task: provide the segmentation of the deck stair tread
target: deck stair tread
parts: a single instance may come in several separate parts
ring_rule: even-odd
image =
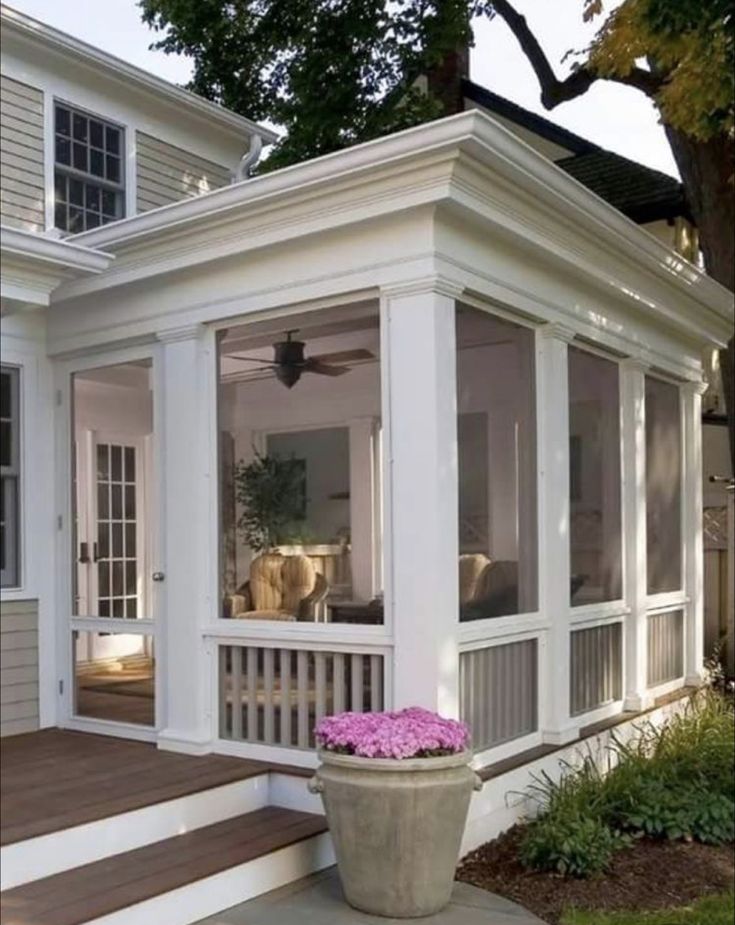
[[[198,881],[327,831],[326,821],[323,816],[270,806],[252,812],[85,865],[8,890],[0,894],[0,919],[3,925],[79,925]]]
[[[145,807],[281,769],[276,764],[218,755],[194,756],[159,750],[152,744],[65,730],[50,729],[35,733],[4,738],[0,747],[0,845],[7,845]],[[293,773],[292,769],[284,769],[283,773]]]

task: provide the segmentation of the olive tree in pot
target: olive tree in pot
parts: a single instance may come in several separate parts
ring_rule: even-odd
[[[306,512],[305,472],[303,460],[256,453],[253,460],[249,462],[241,461],[236,464],[234,474],[235,496],[241,510],[237,525],[243,539],[251,549],[259,553],[270,553],[273,548],[289,539],[298,523],[304,521]]]
[[[356,714],[344,713],[322,719],[315,727],[321,763],[308,788],[322,796],[345,896],[351,906],[368,913],[397,918],[413,918],[435,914],[449,902],[472,790],[482,788],[482,780],[470,769],[469,732],[466,725],[417,707],[394,712]]]

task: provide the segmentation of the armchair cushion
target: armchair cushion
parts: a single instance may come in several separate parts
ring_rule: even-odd
[[[301,601],[309,596],[315,587],[316,570],[313,563],[308,557],[301,555],[289,556],[282,559],[281,576],[281,609],[297,614]]]
[[[250,576],[249,587],[252,608],[256,610],[282,610],[283,594],[282,569],[284,562],[284,557],[276,554],[263,554],[256,557],[250,565]]]
[[[479,580],[482,574],[491,561],[485,554],[462,554],[459,558],[459,595],[460,605],[464,605],[472,601],[475,597]]]

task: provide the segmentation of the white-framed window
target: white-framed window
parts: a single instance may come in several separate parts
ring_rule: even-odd
[[[54,225],[62,231],[77,233],[100,226],[124,217],[125,209],[125,148],[124,129],[118,125],[57,100],[54,105]]]
[[[0,586],[10,588],[20,586],[19,488],[20,476],[20,442],[19,397],[20,373],[18,368],[4,365],[0,368]]]

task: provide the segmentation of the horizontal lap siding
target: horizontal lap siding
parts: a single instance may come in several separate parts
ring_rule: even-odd
[[[211,162],[138,131],[136,138],[137,160],[137,211],[142,212],[223,187],[231,181],[229,168]]]
[[[648,615],[648,650],[647,665],[648,687],[653,687],[682,677],[684,673],[684,664],[683,611],[678,611]]]
[[[36,730],[38,725],[38,610],[36,601],[3,602],[0,617],[0,735],[5,736]]]
[[[537,639],[518,642],[467,651],[460,654],[460,704],[461,718],[470,726],[474,750],[479,751],[535,732],[538,727],[537,711],[538,671]]]
[[[44,182],[44,139],[43,92],[2,75],[0,79],[0,106],[1,120],[0,143],[0,219],[3,224],[27,230],[42,231],[45,227]]]
[[[576,631],[571,634],[570,647],[571,666],[570,699],[571,714],[575,715],[586,712],[616,701],[622,699],[622,624],[616,623]]]

